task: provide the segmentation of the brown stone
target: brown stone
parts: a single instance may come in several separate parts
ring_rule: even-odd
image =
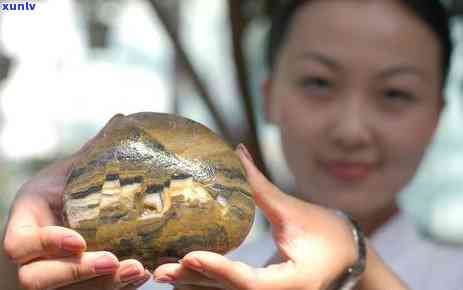
[[[105,250],[115,253],[120,259],[136,258],[151,270],[165,261],[174,261],[195,250],[207,250],[223,254],[239,246],[250,230],[254,217],[255,207],[252,192],[245,178],[243,167],[233,149],[206,127],[188,119],[173,115],[157,113],[138,113],[133,115],[116,117],[98,138],[94,146],[76,161],[68,179],[64,195],[64,224],[84,235],[90,251]]]

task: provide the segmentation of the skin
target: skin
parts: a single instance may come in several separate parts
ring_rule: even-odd
[[[372,232],[397,212],[395,196],[413,177],[438,123],[443,101],[440,47],[435,35],[417,18],[396,1],[336,1],[312,1],[297,11],[270,78],[264,84],[267,118],[279,127],[286,159],[295,178],[297,195],[301,199],[329,207],[339,208],[351,213],[363,226],[367,233]]]

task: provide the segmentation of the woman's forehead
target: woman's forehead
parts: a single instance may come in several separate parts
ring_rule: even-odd
[[[440,48],[438,40],[432,31],[421,21],[396,1],[376,1],[333,0],[329,1],[309,1],[307,5],[302,6],[294,16],[283,47],[287,52],[287,58],[298,62],[298,57],[313,53],[317,53],[341,62],[346,61],[379,62],[394,62],[402,64],[423,66],[423,70],[440,70]],[[423,64],[423,59],[428,60]]]
[[[379,1],[331,0],[329,1],[309,1],[304,5],[295,13],[289,28],[289,34],[292,34],[299,38],[314,41],[318,39],[331,39],[331,34],[336,34],[336,39],[343,35],[343,39],[354,41],[377,41],[382,39],[411,42],[415,40],[425,40],[428,42],[438,42],[432,31],[426,24],[397,1]]]

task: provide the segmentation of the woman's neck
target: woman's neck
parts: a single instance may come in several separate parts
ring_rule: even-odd
[[[399,210],[396,204],[392,207],[387,207],[385,208],[370,214],[366,214],[362,216],[355,216],[356,221],[360,223],[366,236],[371,237],[375,232],[377,230],[382,226],[388,222],[391,218],[398,214]]]

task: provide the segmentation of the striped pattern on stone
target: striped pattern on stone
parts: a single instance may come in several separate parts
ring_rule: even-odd
[[[82,234],[87,242],[89,250],[106,250],[115,253],[120,259],[133,258],[138,259],[151,270],[164,261],[174,261],[195,250],[208,250],[223,254],[239,246],[250,230],[254,217],[255,206],[251,190],[245,178],[243,167],[231,147],[203,125],[175,115],[155,113],[139,113],[127,116],[117,116],[110,122],[93,147],[86,151],[75,163],[67,181],[64,197],[64,224]]]

